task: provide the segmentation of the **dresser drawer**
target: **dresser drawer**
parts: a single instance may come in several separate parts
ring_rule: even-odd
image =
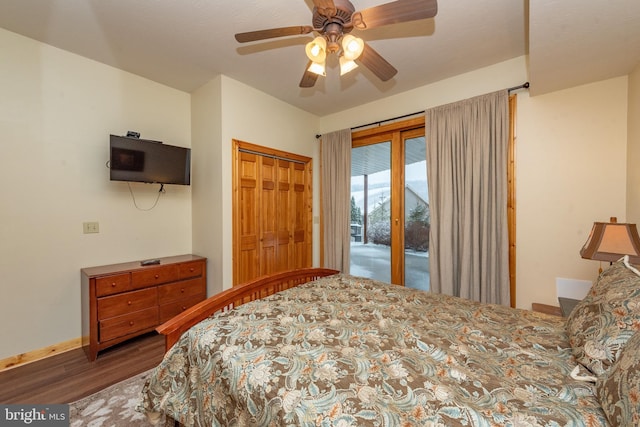
[[[158,298],[159,304],[165,304],[180,299],[187,298],[198,295],[206,294],[205,283],[203,279],[191,279],[174,283],[162,285],[158,287]]]
[[[101,341],[106,341],[134,333],[146,329],[155,327],[158,323],[158,306],[142,310],[100,321],[100,328],[99,335]]]
[[[129,272],[124,274],[120,274],[108,276],[100,277],[96,279],[96,296],[99,297],[123,292],[131,290],[131,276]]]
[[[157,306],[158,302],[157,295],[157,288],[150,288],[101,298],[98,299],[98,320],[101,320],[130,313]]]
[[[201,293],[203,294],[194,296],[180,300],[175,301],[166,304],[160,305],[160,323],[164,323],[182,312],[188,308],[206,299],[206,293]]]
[[[166,265],[168,266],[155,267],[132,272],[132,287],[136,289],[147,287],[178,280],[180,276],[180,269],[178,265]]]
[[[197,277],[201,277],[203,273],[204,263],[199,261],[194,262],[186,263],[180,265],[180,278],[183,279]]]

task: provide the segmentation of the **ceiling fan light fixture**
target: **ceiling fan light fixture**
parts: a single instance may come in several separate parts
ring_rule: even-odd
[[[312,61],[318,63],[323,63],[326,57],[326,41],[324,37],[318,36],[313,40],[306,45],[305,51],[308,58]]]
[[[325,62],[316,62],[312,61],[310,67],[309,65],[308,71],[317,74],[317,75],[326,76],[325,66]]]
[[[345,57],[342,61],[341,74],[345,74],[356,67],[351,63],[357,60],[359,65],[364,66],[384,83],[394,77],[398,71],[388,61],[362,40],[350,34],[353,29],[366,30],[401,23],[433,18],[438,13],[438,0],[392,0],[357,11],[350,0],[307,0],[307,3],[313,3],[312,25],[281,27],[238,33],[234,36],[239,43],[244,43],[281,37],[304,35],[313,33],[315,37],[305,48],[309,61],[299,85],[304,88],[314,87],[318,75],[325,75],[325,60],[329,53]]]
[[[348,60],[352,61],[358,58],[362,53],[364,49],[364,41],[361,39],[350,34],[348,34],[343,37],[342,42],[342,46],[344,57]]]
[[[358,65],[352,60],[348,59],[343,55],[344,56],[340,56],[339,60],[340,68],[340,74],[341,76],[348,73],[358,67]]]

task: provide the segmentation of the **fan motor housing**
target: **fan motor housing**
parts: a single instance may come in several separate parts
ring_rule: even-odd
[[[345,33],[349,32],[352,28],[350,24],[352,15],[355,11],[355,8],[349,0],[334,0],[334,4],[336,8],[336,12],[333,16],[329,18],[318,13],[317,8],[314,7],[312,21],[313,29],[324,29],[327,24],[334,23],[340,24],[343,28]]]

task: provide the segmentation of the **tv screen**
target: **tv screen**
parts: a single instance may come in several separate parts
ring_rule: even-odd
[[[147,140],[122,136],[110,135],[110,180],[115,181],[127,181],[166,184],[190,185],[190,165],[191,149],[165,144],[158,141]]]

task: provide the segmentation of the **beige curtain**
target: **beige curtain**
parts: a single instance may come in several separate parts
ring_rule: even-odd
[[[507,164],[509,121],[508,94],[506,90],[427,110],[426,117],[428,180],[431,215],[430,256],[430,271],[431,289],[435,292],[459,296],[477,301],[509,305],[508,225],[507,220]]]
[[[349,273],[350,229],[350,193],[351,171],[351,129],[346,129],[323,135],[321,142],[321,191],[324,244],[324,267],[336,269],[345,273]]]

